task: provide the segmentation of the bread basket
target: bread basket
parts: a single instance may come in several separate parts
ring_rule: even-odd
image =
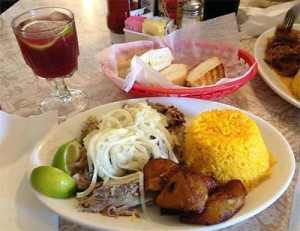
[[[229,83],[225,83],[221,85],[209,87],[201,88],[179,89],[158,88],[154,87],[144,86],[135,82],[129,92],[129,94],[139,97],[186,97],[202,99],[212,99],[224,96],[233,92],[237,90],[253,78],[257,74],[258,68],[255,59],[247,52],[239,48],[238,55],[239,59],[246,63],[249,66],[254,66],[252,70],[243,78]]]

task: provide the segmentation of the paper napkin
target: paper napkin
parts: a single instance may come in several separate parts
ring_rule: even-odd
[[[298,171],[296,185],[295,184],[294,195],[292,204],[292,208],[290,213],[290,217],[288,231],[293,231],[300,230],[300,222],[299,218],[300,210],[300,168]]]
[[[50,111],[41,115],[32,116],[25,118],[16,115],[8,114],[0,110],[0,188],[0,229],[7,231],[56,231],[58,230],[58,217],[47,208],[34,196],[26,174],[27,163],[31,152],[38,141],[43,138],[46,132],[57,123],[57,113],[54,111]]]
[[[240,7],[238,13],[238,22],[240,30],[240,38],[245,39],[254,37],[258,36],[267,30],[274,27],[283,22],[285,16],[287,12],[297,1],[293,1],[271,6],[266,8],[252,7]],[[294,22],[296,23],[300,23],[300,17]]]

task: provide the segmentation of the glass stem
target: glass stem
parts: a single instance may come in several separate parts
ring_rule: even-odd
[[[56,89],[57,97],[61,99],[60,100],[64,101],[68,101],[71,100],[71,94],[66,84],[64,79],[62,78],[58,78],[54,80],[56,87]]]

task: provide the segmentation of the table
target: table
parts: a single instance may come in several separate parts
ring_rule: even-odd
[[[69,86],[80,88],[88,94],[89,100],[89,108],[115,101],[131,98],[133,97],[121,91],[101,74],[99,67],[99,52],[110,45],[109,31],[106,26],[106,5],[104,0],[42,0],[38,1],[30,0],[21,0],[1,15],[0,20],[0,104],[5,111],[23,116],[40,113],[38,104],[43,96],[54,87],[48,82],[35,78],[30,68],[26,66],[10,26],[11,19],[16,15],[30,9],[45,6],[58,6],[68,8],[75,13],[80,48],[79,65],[78,70],[73,77],[67,80]],[[232,94],[215,100],[216,101],[234,106],[250,112],[266,120],[280,131],[288,141],[294,151],[298,172],[300,157],[300,110],[287,102],[279,96],[267,86],[258,74],[254,79]],[[223,230],[233,231],[248,230],[254,231],[262,230],[271,231],[275,230],[282,231],[287,230],[293,194],[296,179],[296,173],[291,184],[283,195],[267,209],[255,216],[243,222]],[[89,229],[60,218],[60,231],[72,230],[77,231],[85,231]],[[241,41],[240,47],[252,54],[256,38]]]

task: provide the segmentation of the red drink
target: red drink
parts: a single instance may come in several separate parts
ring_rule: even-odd
[[[54,12],[53,15],[45,17],[40,17],[21,22],[14,31],[22,53],[27,65],[31,67],[34,73],[38,76],[45,78],[54,78],[71,76],[77,69],[78,64],[77,60],[79,52],[77,36],[74,19],[69,18],[67,15],[58,12]]]
[[[55,90],[46,96],[41,103],[41,111],[45,112],[49,110],[56,110],[58,113],[58,117],[61,121],[78,113],[84,110],[88,103],[87,95],[82,91],[78,89],[69,89],[66,84],[64,78],[72,76],[77,69],[78,65],[77,61],[79,53],[78,40],[75,25],[74,14],[67,9],[58,7],[43,7],[24,12],[24,13],[14,17],[11,24],[21,51],[26,63],[33,71],[37,77],[41,77],[55,83]]]

